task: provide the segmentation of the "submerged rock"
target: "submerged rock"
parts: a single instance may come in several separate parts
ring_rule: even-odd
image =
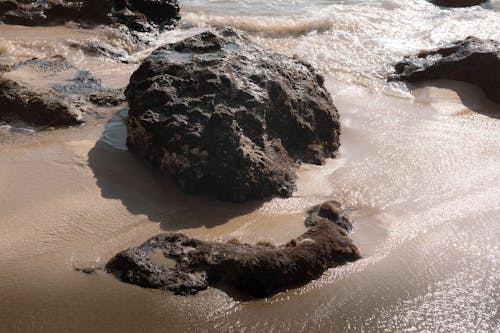
[[[93,105],[116,105],[124,101],[123,89],[108,89],[89,72],[78,69],[61,56],[55,56],[47,59],[34,58],[5,68],[0,69],[0,121],[5,122],[23,121],[38,126],[60,127],[76,125],[82,123],[82,115]]]
[[[482,4],[487,2],[489,0],[431,0],[431,2],[439,6],[448,7],[468,7]]]
[[[68,42],[68,45],[73,48],[81,50],[88,55],[93,56],[103,56],[114,60],[118,62],[125,63],[129,63],[129,55],[126,51],[122,49],[108,44],[100,41],[92,40],[93,41],[77,42]]]
[[[422,51],[415,56],[410,56],[395,65],[395,74],[390,77],[391,80],[398,80],[410,82],[415,82],[425,80],[448,79],[468,82],[476,85],[483,89],[487,97],[496,102],[500,102],[500,43],[493,40],[485,40],[474,37],[469,37],[462,41],[458,41],[442,47],[428,51]]]
[[[177,0],[88,0],[84,1],[66,0],[33,1],[21,0],[0,0],[0,21],[9,24],[13,24],[33,26],[40,25],[56,25],[70,21],[74,21],[82,23],[99,24],[121,23],[134,30],[143,31],[148,31],[156,27],[164,28],[175,25],[179,17],[179,6]]]
[[[127,141],[129,148],[139,153],[171,175],[182,189],[191,193],[215,193],[223,200],[240,201],[272,195],[290,196],[294,189],[296,162],[322,164],[327,157],[334,157],[339,145],[340,126],[338,113],[320,75],[306,62],[271,52],[256,45],[240,33],[230,29],[220,28],[213,31],[207,31],[173,44],[168,44],[154,51],[132,76],[126,93],[130,108]]]
[[[309,212],[309,230],[299,237],[283,245],[278,246],[262,243],[255,245],[244,244],[237,242],[206,242],[190,238],[182,234],[176,233],[162,234],[150,239],[140,246],[121,252],[109,261],[106,267],[107,271],[115,273],[122,281],[144,287],[161,289],[183,295],[191,295],[205,289],[210,285],[226,285],[257,297],[265,297],[290,287],[305,283],[319,277],[325,270],[360,258],[360,252],[347,235],[345,226],[350,224],[343,214],[339,204],[335,202],[330,202],[320,207],[316,207]]]

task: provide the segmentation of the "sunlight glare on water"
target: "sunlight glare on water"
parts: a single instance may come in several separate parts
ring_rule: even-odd
[[[498,333],[500,208],[500,120],[490,115],[500,107],[485,98],[479,88],[462,83],[440,82],[410,90],[404,85],[385,82],[394,62],[411,53],[472,35],[500,40],[500,0],[490,1],[482,7],[441,9],[424,0],[181,0],[181,27],[164,33],[139,48],[125,36],[104,27],[94,28],[0,26],[0,64],[11,64],[31,58],[61,54],[81,68],[91,71],[107,85],[125,88],[132,72],[153,49],[162,44],[177,41],[211,26],[230,26],[243,30],[255,41],[275,51],[304,58],[322,73],[343,122],[339,157],[321,166],[303,165],[298,172],[297,192],[290,198],[274,198],[263,202],[233,205],[203,197],[184,194],[139,157],[126,150],[126,109],[118,108],[106,124],[97,122],[76,128],[13,135],[7,125],[0,125],[0,234],[5,236],[0,243],[0,292],[1,296],[0,331],[86,332],[91,331],[174,332],[419,332]],[[189,298],[125,284],[100,271],[89,276],[74,271],[72,267],[88,263],[101,266],[116,252],[138,245],[159,232],[179,231],[204,240],[221,241],[236,238],[251,243],[268,239],[279,245],[304,232],[303,219],[309,207],[331,199],[341,201],[354,225],[353,241],[360,249],[364,259],[330,270],[312,282],[262,300],[236,300],[215,287]],[[129,55],[130,63],[124,64],[99,56],[90,57],[68,45],[68,40],[81,42],[87,40],[100,41],[124,49]]]
[[[479,6],[468,8],[449,9],[443,10],[424,0],[343,1],[208,1],[192,0],[182,2],[183,9],[187,12],[183,17],[183,23],[188,26],[227,25],[252,33],[255,40],[264,45],[286,54],[296,54],[313,64],[327,74],[331,74],[340,79],[374,89],[381,88],[380,81],[385,81],[384,77],[392,64],[407,54],[472,35],[483,38],[500,39],[500,26],[499,13]],[[496,0],[489,7],[495,7],[500,1]]]

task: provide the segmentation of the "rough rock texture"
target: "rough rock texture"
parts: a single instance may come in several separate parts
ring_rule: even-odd
[[[34,58],[6,68],[0,68],[0,122],[13,122],[21,120],[34,125],[55,127],[76,125],[82,123],[82,114],[94,105],[106,106],[117,105],[124,101],[123,89],[109,89],[102,85],[90,72],[81,70],[71,64],[62,56],[55,56],[47,59]],[[28,83],[26,78],[30,78]]]
[[[483,4],[484,3],[488,1],[489,0],[431,0],[431,2],[439,6],[448,7],[466,7]]]
[[[106,270],[113,273],[125,282],[135,284],[144,287],[161,289],[183,295],[195,294],[211,285],[230,286],[257,297],[266,297],[284,289],[308,282],[320,276],[325,270],[361,258],[357,248],[348,237],[345,226],[350,224],[343,214],[339,204],[335,202],[328,202],[311,210],[307,219],[308,231],[284,245],[276,246],[269,244],[248,245],[237,242],[206,242],[190,238],[179,233],[162,234],[152,238],[139,247],[126,250],[118,254],[107,263]]]
[[[32,25],[55,25],[70,21],[95,24],[122,23],[134,30],[143,31],[149,31],[156,27],[168,27],[174,25],[179,18],[179,8],[177,0],[87,0],[83,1],[69,0],[30,1],[26,0],[0,0],[0,21],[7,24]]]
[[[500,102],[500,43],[493,40],[484,40],[473,37],[469,37],[462,41],[458,41],[448,45],[429,51],[422,51],[416,56],[407,57],[395,66],[396,73],[389,79],[411,82],[426,80],[446,79],[462,81],[474,84],[482,88],[488,97],[495,102]]]
[[[174,44],[168,44],[154,51],[133,75],[126,92],[130,107],[128,126],[128,145],[172,176],[181,188],[190,193],[215,193],[223,200],[240,201],[274,195],[288,196],[293,193],[296,161],[320,164],[327,157],[334,157],[339,145],[340,126],[338,113],[323,83],[323,77],[305,62],[268,51],[256,45],[234,30],[221,28],[214,31],[207,31]]]
[[[174,26],[180,18],[179,13],[179,5],[177,0],[112,0],[113,9],[112,13],[112,17],[114,21],[124,24],[131,29],[139,31],[150,31],[154,27],[166,28]]]
[[[81,116],[78,111],[74,109],[63,100],[60,96],[54,95],[49,92],[41,90],[35,90],[24,87],[12,80],[0,76],[0,121],[8,121],[22,120],[35,125],[46,126],[67,126],[79,124]]]

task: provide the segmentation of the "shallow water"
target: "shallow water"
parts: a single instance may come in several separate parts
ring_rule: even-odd
[[[187,11],[182,20],[186,26],[220,25],[230,25],[252,33],[258,42],[286,54],[296,54],[312,63],[324,72],[342,80],[365,86],[371,89],[392,90],[384,84],[379,84],[384,78],[392,63],[399,60],[405,55],[443,43],[464,38],[471,35],[483,38],[500,39],[500,0],[495,0],[484,6],[496,9],[496,11],[477,6],[469,8],[449,9],[443,10],[423,0],[320,1],[309,0],[289,1],[285,0],[265,1],[220,1],[191,0],[181,2],[183,10]]]
[[[218,202],[204,196],[185,196],[168,180],[125,149],[123,120],[127,114],[122,108],[108,109],[105,120],[70,129],[41,132],[16,131],[0,125],[0,332],[184,331],[411,332],[499,332],[498,303],[499,299],[500,173],[500,120],[494,116],[499,107],[486,99],[480,90],[470,85],[443,81],[411,88],[384,82],[390,64],[407,53],[445,41],[472,35],[500,39],[500,12],[482,8],[440,10],[423,1],[293,1],[223,1],[181,1],[184,14],[181,29],[163,34],[156,43],[179,39],[200,29],[199,25],[232,25],[248,31],[253,39],[277,51],[303,56],[326,74],[328,87],[342,116],[343,131],[340,157],[320,167],[304,164],[299,173],[298,190],[292,198],[236,205]],[[180,297],[125,284],[100,271],[91,276],[74,271],[74,267],[102,266],[115,252],[137,245],[160,231],[179,231],[207,240],[239,239],[246,242],[269,241],[280,244],[304,232],[303,218],[308,207],[329,199],[340,200],[348,210],[355,227],[352,236],[365,259],[326,272],[319,280],[263,300],[243,301],[212,288],[192,297]],[[91,70],[109,86],[124,87],[130,74],[155,44],[141,50],[104,28],[79,30],[72,27],[36,28],[0,26],[0,63],[12,63],[35,56],[62,54],[82,69]],[[130,53],[131,63],[123,64],[98,56],[90,57],[68,46],[66,41],[100,40],[123,48]],[[499,1],[492,1],[489,6],[498,8]]]

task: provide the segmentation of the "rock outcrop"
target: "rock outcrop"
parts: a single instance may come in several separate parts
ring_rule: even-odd
[[[233,287],[242,292],[258,297],[265,297],[290,287],[306,283],[320,276],[325,270],[360,258],[360,253],[347,235],[345,227],[350,225],[337,202],[328,202],[311,210],[306,221],[309,230],[299,237],[283,245],[277,246],[265,243],[255,245],[243,244],[236,241],[224,242],[206,242],[190,238],[182,234],[176,233],[162,234],[150,239],[140,246],[120,252],[107,263],[106,270],[113,273],[123,281],[143,287],[160,289],[182,295],[191,295],[205,289],[210,285]]]
[[[83,1],[69,0],[30,1],[24,0],[0,0],[0,21],[9,24],[13,24],[33,26],[40,25],[56,25],[71,21],[89,24],[105,24],[118,23],[123,24],[134,30],[143,31],[149,31],[156,27],[167,28],[176,24],[179,17],[179,6],[177,0],[87,0]]]
[[[395,74],[390,77],[390,80],[398,80],[412,82],[427,80],[446,79],[464,81],[478,86],[483,89],[488,98],[496,102],[500,102],[500,43],[493,40],[485,40],[474,37],[469,37],[462,41],[458,41],[448,45],[429,51],[422,51],[415,56],[409,56],[395,65]]]
[[[9,122],[18,120],[22,120],[35,125],[56,127],[57,126],[68,126],[80,124],[81,115],[79,111],[73,108],[60,97],[43,90],[37,90],[26,88],[12,80],[0,76],[0,121]]]
[[[34,58],[0,70],[0,121],[9,123],[17,121],[23,121],[36,126],[45,127],[59,127],[77,125],[82,123],[82,116],[92,105],[107,106],[116,105],[124,101],[123,90],[117,89],[109,89],[102,85],[90,72],[81,70],[71,64],[63,56],[55,56],[47,59]],[[25,80],[29,77],[29,82]]]
[[[111,0],[112,4],[112,8],[111,16],[114,21],[125,25],[131,29],[144,32],[150,31],[154,28],[169,28],[174,26],[180,18],[179,11],[179,5],[177,0]]]
[[[488,1],[489,0],[431,0],[431,2],[439,6],[446,7],[468,7],[482,4]]]
[[[154,51],[132,76],[126,94],[130,106],[128,126],[128,146],[171,175],[181,188],[190,193],[214,193],[222,200],[239,201],[273,195],[290,196],[295,187],[295,169],[298,162],[321,164],[325,158],[334,157],[339,145],[340,126],[338,113],[324,84],[323,77],[304,61],[271,52],[256,45],[240,33],[230,29],[220,28],[213,31],[207,31],[173,44],[168,44]]]

